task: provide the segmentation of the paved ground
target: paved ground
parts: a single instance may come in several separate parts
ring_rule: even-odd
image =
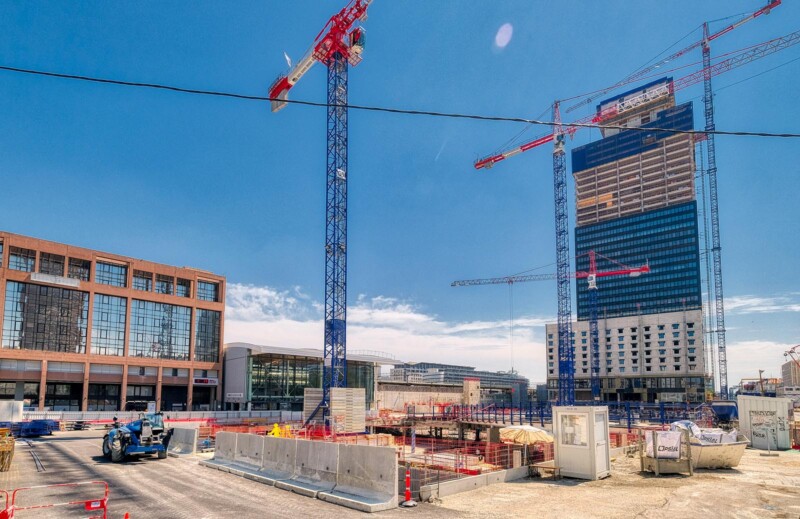
[[[401,509],[375,514],[374,517],[465,518],[507,517],[610,518],[642,517],[646,518],[687,517],[800,518],[800,451],[787,451],[774,458],[761,457],[758,451],[748,450],[737,470],[700,471],[693,477],[678,476],[656,477],[638,473],[638,461],[622,457],[614,462],[612,477],[597,482],[561,481],[534,479],[496,485],[445,498],[438,504],[423,504],[414,509]],[[119,519],[128,511],[132,519],[149,518],[191,519],[220,518],[329,517],[344,518],[368,515],[199,466],[196,458],[170,458],[160,461],[154,457],[118,464],[107,462],[101,455],[101,430],[57,434],[49,438],[18,444],[11,472],[0,473],[0,488],[10,489],[26,486],[92,480],[108,481],[111,489],[110,519]],[[59,511],[19,513],[20,519],[86,517],[85,512],[74,515]],[[38,471],[31,452],[38,454],[44,471]]]
[[[344,518],[369,515],[318,500],[305,497],[197,465],[198,458],[168,458],[164,460],[149,457],[114,465],[103,458],[101,450],[102,431],[82,431],[57,433],[52,437],[31,441],[32,448],[18,441],[11,471],[0,474],[0,488],[12,489],[24,486],[95,480],[107,481],[110,487],[110,519],[121,519],[127,511],[132,519],[177,519],[234,518],[238,519],[290,517],[294,518],[319,517]],[[396,510],[379,514],[381,518],[415,515],[429,517],[458,517],[462,514],[426,504],[414,510]],[[42,511],[20,512],[18,518],[63,519],[71,517],[86,517],[86,512],[70,515],[64,510],[54,510],[49,513]],[[38,454],[45,471],[38,472],[30,451]],[[84,493],[87,499],[94,497]]]

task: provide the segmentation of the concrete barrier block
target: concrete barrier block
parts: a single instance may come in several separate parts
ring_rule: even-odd
[[[264,442],[262,464],[259,471],[260,475],[268,480],[267,484],[274,484],[278,481],[290,479],[294,474],[296,455],[296,450],[297,440],[285,438],[281,438],[266,436]]]
[[[317,498],[366,512],[374,512],[398,507],[398,470],[395,449],[387,447],[377,447],[358,445],[339,445],[339,460],[336,487],[330,492],[320,492]]]
[[[257,469],[261,467],[263,462],[264,440],[263,436],[251,434],[238,433],[234,461],[236,464]]]
[[[223,461],[232,462],[234,461],[237,447],[237,433],[223,432],[218,432],[216,436],[216,441],[214,459]]]
[[[196,453],[196,447],[198,439],[198,428],[177,428],[173,428],[173,433],[169,443],[168,450],[169,454],[176,455],[192,455]]]
[[[277,481],[274,486],[310,497],[317,497],[319,492],[331,492],[336,484],[338,462],[339,444],[305,440],[296,440],[296,456],[294,472],[291,478],[285,481]]]

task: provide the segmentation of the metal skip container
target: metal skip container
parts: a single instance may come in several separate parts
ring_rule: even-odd
[[[792,400],[785,398],[778,398],[741,395],[737,397],[739,421],[739,429],[743,435],[751,439],[751,446],[756,449],[769,450],[784,450],[792,448],[790,435]]]

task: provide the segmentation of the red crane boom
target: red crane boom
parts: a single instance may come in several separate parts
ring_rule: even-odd
[[[706,75],[715,76],[792,46],[800,42],[800,30],[787,35],[764,42],[760,44],[743,49],[737,54],[710,66],[677,79],[668,84],[643,93],[638,96],[622,100],[592,115],[576,120],[573,124],[599,124],[634,107],[643,102],[674,93],[703,81]],[[555,138],[555,134],[551,133],[538,137],[531,141],[503,152],[485,157],[473,163],[476,169],[490,168],[498,162],[551,141]],[[575,126],[568,123],[562,123],[564,133],[571,136],[583,126]]]

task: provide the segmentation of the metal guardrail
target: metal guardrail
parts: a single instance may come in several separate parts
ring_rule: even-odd
[[[438,410],[434,409],[432,412],[416,412],[412,405],[408,407],[407,418],[421,420],[472,421],[513,425],[518,425],[539,423],[541,425],[552,420],[552,405],[534,405],[530,403],[525,407],[515,407],[500,405],[486,407],[457,405],[445,406]],[[665,424],[680,420],[691,420],[696,421],[706,415],[707,406],[703,404],[673,403],[649,404],[626,402],[588,402],[575,405],[596,405],[609,407],[609,420],[624,424],[629,428],[636,422],[643,421],[652,423]]]

